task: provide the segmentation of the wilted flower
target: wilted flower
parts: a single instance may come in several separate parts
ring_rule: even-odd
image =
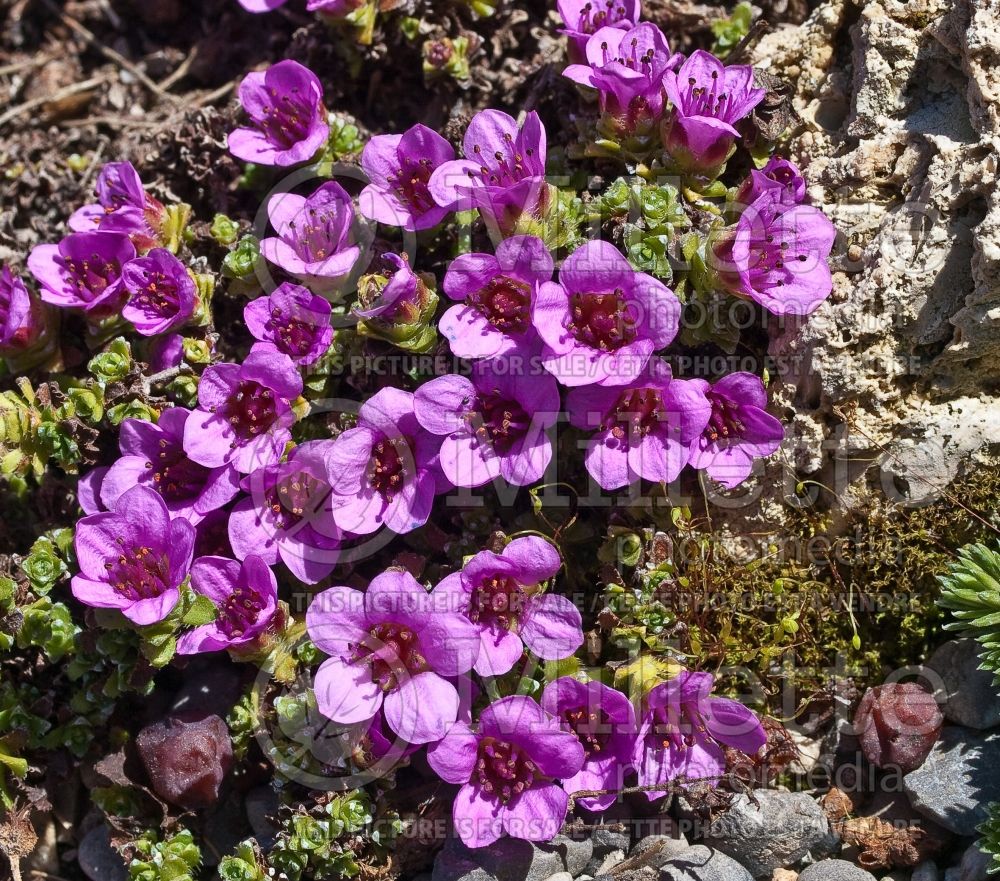
[[[497,246],[495,255],[480,253],[462,254],[450,263],[443,282],[444,291],[451,298],[462,302],[449,308],[439,321],[439,331],[448,339],[453,353],[462,358],[490,357],[508,354],[516,349],[529,350],[538,338],[530,318],[537,285],[551,280],[554,263],[549,250],[541,240],[533,236],[514,236],[504,240]]]
[[[443,208],[461,210],[476,208],[505,235],[514,231],[524,214],[537,218],[545,216],[550,198],[548,185],[545,180],[546,133],[536,112],[530,111],[520,129],[511,115],[495,110],[484,110],[474,115],[465,134],[463,144],[464,159],[445,162],[432,173],[429,186],[433,199]]]
[[[240,103],[250,119],[252,127],[238,128],[229,134],[228,143],[230,152],[238,158],[261,165],[290,166],[311,160],[324,145],[329,134],[321,83],[312,71],[295,61],[285,59],[262,72],[251,72],[240,82],[239,93]]]
[[[721,285],[734,294],[752,299],[775,315],[807,315],[816,309],[832,292],[832,279],[827,260],[836,238],[836,228],[822,212],[812,206],[801,204],[790,205],[783,201],[783,189],[766,189],[752,204],[745,208],[735,226],[725,230],[710,250],[709,261]]]
[[[330,181],[323,184],[306,198],[292,193],[278,193],[268,203],[269,220],[278,235],[260,241],[260,253],[268,260],[313,286],[334,286],[348,274],[360,256],[360,248],[352,243],[351,233],[354,216],[352,199],[339,183]]]
[[[254,471],[242,481],[242,487],[249,495],[234,506],[229,521],[229,539],[235,554],[240,560],[257,553],[267,564],[274,564],[280,559],[299,581],[312,584],[327,576],[336,564],[340,533],[333,519],[333,497],[325,457],[334,441],[313,441],[294,447],[286,462],[270,465]]]
[[[792,162],[777,156],[772,156],[761,170],[753,169],[748,177],[737,192],[736,203],[745,206],[751,205],[765,192],[774,190],[778,202],[788,205],[800,204],[806,200],[806,183],[800,171]]]
[[[335,439],[328,456],[331,483],[336,494],[334,516],[342,531],[364,535],[374,532],[384,525],[397,533],[407,533],[422,526],[429,517],[437,487],[440,438],[422,429],[414,414],[414,402],[412,393],[389,387],[381,390],[361,405],[356,427],[346,430]]]
[[[14,359],[19,363],[32,352],[42,352],[50,341],[47,310],[28,289],[23,281],[6,266],[0,266],[0,357]]]
[[[445,677],[461,676],[472,667],[478,648],[476,633],[460,613],[440,605],[408,572],[389,570],[373,579],[364,593],[345,586],[334,587],[315,596],[306,614],[310,639],[330,656],[315,673],[314,688],[320,713],[338,723],[353,724],[368,721],[381,709],[389,728],[408,742],[418,744],[439,740],[457,719],[460,703],[457,687]]]
[[[663,82],[673,107],[672,115],[664,123],[664,147],[682,169],[695,173],[714,174],[727,159],[739,134],[734,124],[747,116],[765,98],[766,90],[754,87],[753,68],[743,65],[726,66],[708,51],[695,50],[679,69],[666,71]]]
[[[569,65],[562,74],[575,82],[598,89],[601,110],[612,118],[617,134],[633,134],[647,132],[662,115],[665,103],[664,78],[669,68],[679,61],[680,56],[672,55],[666,38],[657,26],[644,22],[626,30],[616,27],[602,27],[590,37],[586,45],[587,64]]]
[[[136,256],[135,247],[125,234],[111,232],[81,232],[68,234],[58,245],[42,244],[33,248],[26,264],[40,285],[40,296],[43,301],[65,308],[82,308],[91,319],[103,318],[119,313],[126,296],[122,275],[123,266]]]
[[[584,765],[576,774],[563,780],[563,788],[570,794],[581,791],[622,789],[625,768],[631,764],[637,732],[634,707],[626,695],[598,681],[583,682],[571,677],[562,677],[546,684],[541,697],[541,706],[577,735],[585,751]],[[587,810],[596,811],[605,810],[615,802],[617,795],[614,791],[603,795],[581,798],[578,803]]]
[[[331,307],[328,301],[301,286],[283,282],[270,294],[251,301],[244,309],[244,320],[252,336],[260,342],[255,348],[283,353],[300,365],[309,365],[320,359],[329,348],[333,337],[331,322]]]
[[[122,276],[129,298],[122,310],[122,316],[131,323],[140,335],[149,336],[165,333],[186,323],[193,315],[197,299],[197,286],[184,264],[167,249],[157,248],[149,252],[147,256],[135,258],[123,267]]]
[[[95,188],[98,202],[85,205],[79,209],[69,218],[68,225],[73,232],[88,232],[97,230],[127,234],[139,252],[143,253],[156,246],[160,241],[167,218],[167,210],[162,203],[147,193],[135,168],[128,162],[111,162],[104,165],[98,175]]]
[[[557,8],[566,27],[561,31],[570,39],[570,57],[585,58],[588,39],[597,31],[606,27],[628,30],[638,23],[640,9],[638,0],[557,0]]]
[[[682,777],[689,781],[702,781],[714,786],[725,772],[726,764],[723,745],[753,756],[766,744],[767,736],[757,716],[737,701],[711,696],[714,680],[712,674],[683,671],[674,678],[653,688],[646,697],[646,711],[642,718],[633,756],[640,786],[650,786]],[[667,792],[654,790],[646,793],[649,800],[655,800]]]
[[[215,621],[195,628],[179,637],[177,652],[182,655],[216,651],[247,646],[265,632],[274,619],[277,609],[277,584],[274,574],[259,556],[249,554],[242,563],[220,556],[206,556],[196,559],[191,566],[191,586],[195,593],[205,596],[212,601],[218,610],[218,616]]]
[[[754,459],[769,456],[778,449],[784,436],[784,429],[778,420],[766,412],[767,396],[762,380],[751,373],[735,372],[721,379],[713,385],[703,380],[690,380],[691,384],[700,387],[712,406],[712,413],[707,426],[691,445],[689,463],[693,468],[706,471],[712,478],[731,489],[743,482],[750,474]]]
[[[563,385],[576,386],[594,384],[612,386],[627,385],[640,375],[653,352],[669,344],[677,333],[681,306],[671,290],[651,276],[635,271],[623,255],[607,241],[590,241],[575,250],[561,266],[558,282],[546,282],[539,287],[533,311],[533,323],[544,343],[542,363]]]
[[[668,484],[675,479],[688,461],[690,444],[706,429],[713,408],[701,387],[696,383],[673,379],[669,364],[654,356],[641,375],[624,387],[588,386],[571,390],[566,401],[570,424],[582,429],[599,429],[588,443],[585,462],[588,471],[603,489],[613,490],[644,479]]]
[[[137,485],[149,487],[162,497],[171,516],[182,517],[197,525],[209,512],[225,505],[238,494],[240,478],[231,465],[209,468],[192,461],[183,449],[184,429],[192,412],[182,408],[164,410],[156,424],[136,419],[126,419],[121,425],[119,437],[121,456],[111,467],[103,478],[100,489],[100,500],[106,510],[113,508],[118,498]]]
[[[567,792],[554,781],[573,778],[581,768],[584,758],[584,749],[575,734],[562,728],[559,722],[529,697],[516,695],[499,699],[482,711],[475,729],[462,721],[453,725],[444,739],[428,748],[428,763],[444,781],[462,786],[453,804],[453,821],[460,838],[468,847],[483,847],[505,835],[535,841],[549,841],[557,834],[565,819],[569,801]]]
[[[414,394],[416,418],[427,431],[443,437],[440,452],[440,466],[446,478],[455,486],[476,487],[500,477],[509,483],[520,486],[532,484],[540,478],[551,460],[553,450],[546,430],[556,423],[560,409],[558,385],[550,375],[531,376],[510,367],[510,362],[479,361],[473,367],[471,379],[457,375],[442,376],[421,385]]]
[[[232,464],[239,472],[246,473],[279,460],[291,436],[289,429],[296,419],[289,403],[302,393],[302,379],[288,356],[276,352],[252,351],[242,364],[218,364],[207,368],[201,378],[198,390],[198,408],[187,420],[184,433],[184,450],[192,460],[211,468]]]
[[[75,534],[76,555],[81,574],[72,577],[71,589],[77,600],[89,606],[118,609],[131,621],[141,626],[159,622],[172,611],[179,598],[179,587],[187,575],[191,563],[195,533],[193,525],[184,518],[172,518],[163,500],[154,490],[138,485],[118,498],[112,512],[97,513],[83,518],[77,524]]]
[[[428,352],[438,340],[432,321],[438,304],[438,297],[428,282],[433,283],[433,276],[415,273],[411,268],[407,256],[387,253],[381,256],[382,270],[363,275],[358,284],[358,303],[352,311],[359,318],[358,333],[384,340],[407,351]]]
[[[481,551],[469,560],[461,571],[447,576],[435,587],[434,592],[448,608],[459,609],[472,621],[479,635],[481,648],[475,666],[476,672],[484,676],[501,675],[511,670],[521,656],[525,647],[544,660],[558,660],[571,656],[583,642],[581,613],[570,600],[560,595],[542,592],[542,584],[555,576],[561,565],[559,553],[548,541],[535,536],[525,536],[512,540],[499,555],[489,551]]]
[[[376,135],[369,140],[361,155],[361,165],[371,183],[362,190],[358,202],[360,213],[368,219],[408,230],[421,230],[436,226],[449,212],[435,203],[428,188],[431,175],[441,164],[455,159],[454,149],[447,140],[422,124],[416,124],[401,135]]]

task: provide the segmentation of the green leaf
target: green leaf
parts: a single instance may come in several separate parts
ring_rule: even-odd
[[[202,626],[210,623],[216,619],[218,611],[215,605],[208,597],[201,595],[196,595],[191,605],[181,617],[181,623],[188,626],[195,627]]]

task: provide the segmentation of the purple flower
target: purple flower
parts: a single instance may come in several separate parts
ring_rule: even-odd
[[[311,640],[331,657],[318,669],[313,686],[321,714],[340,724],[357,724],[372,719],[381,708],[390,729],[410,743],[419,744],[441,739],[458,717],[460,702],[458,689],[445,677],[457,677],[470,671],[479,645],[472,625],[454,610],[440,605],[408,572],[389,570],[373,579],[365,593],[340,585],[316,595],[307,612],[307,626]]]
[[[266,259],[311,285],[334,286],[348,274],[360,255],[360,247],[351,244],[351,233],[354,216],[352,199],[340,184],[331,181],[323,184],[308,197],[287,193],[275,194],[268,203],[269,220],[278,235],[263,239],[260,244],[260,252]]]
[[[108,471],[100,486],[100,500],[106,509],[111,509],[120,497],[136,486],[144,486],[154,490],[161,496],[172,517],[184,517],[196,525],[210,512],[224,506],[238,494],[239,477],[231,465],[209,468],[190,460],[183,447],[184,432],[192,412],[180,407],[164,410],[157,424],[136,419],[126,419],[120,427],[119,444],[122,455]]]
[[[195,628],[178,638],[177,653],[184,655],[216,651],[247,646],[266,631],[277,613],[277,583],[273,573],[259,556],[250,555],[241,563],[220,556],[207,556],[196,559],[191,566],[191,587],[196,593],[208,597],[219,610],[216,621]]]
[[[724,377],[713,385],[703,380],[691,380],[690,383],[700,387],[711,403],[712,411],[708,424],[698,438],[691,443],[689,463],[693,468],[707,471],[710,476],[728,488],[736,487],[750,475],[754,458],[767,457],[777,450],[784,436],[784,429],[778,420],[766,412],[767,396],[762,380],[748,372],[737,372]]]
[[[640,375],[653,352],[669,344],[677,333],[681,306],[671,290],[651,276],[636,271],[621,253],[607,241],[590,241],[578,248],[565,260],[559,274],[559,282],[546,282],[539,287],[533,312],[533,323],[545,345],[542,362],[567,387],[594,384],[612,386],[627,385]]]
[[[320,359],[328,350],[333,338],[331,323],[331,306],[327,300],[310,292],[307,288],[289,283],[282,283],[270,295],[257,298],[244,308],[244,320],[252,336],[261,342],[255,348],[286,354],[295,364],[308,365]]]
[[[48,331],[45,308],[28,290],[23,281],[6,266],[0,266],[0,357],[15,358],[43,344],[48,336]]]
[[[343,531],[361,535],[373,533],[383,525],[400,534],[409,532],[423,525],[429,517],[438,486],[440,437],[431,434],[421,427],[414,414],[414,398],[412,394],[395,388],[384,388],[361,405],[356,427],[346,430],[336,438],[328,456],[331,484],[336,495],[334,513],[335,520]]]
[[[433,289],[434,277],[413,272],[406,253],[400,255],[386,251],[358,282],[358,301],[351,311],[360,319],[357,330],[359,334],[385,340],[406,351],[428,352],[438,341],[433,321],[439,299]]]
[[[546,660],[558,660],[571,656],[583,642],[581,614],[569,599],[552,593],[540,593],[542,583],[554,577],[560,568],[560,555],[550,543],[536,536],[526,536],[512,540],[499,555],[489,551],[481,551],[469,560],[461,571],[447,576],[435,587],[434,592],[448,608],[460,608],[474,625],[479,635],[480,651],[475,666],[476,672],[484,676],[501,675],[510,671],[521,656],[525,646],[536,655]]]
[[[88,232],[97,230],[127,234],[137,249],[144,253],[157,245],[166,216],[166,210],[163,204],[146,192],[136,169],[128,162],[112,162],[104,165],[99,173],[96,184],[97,203],[86,204],[69,217],[68,226],[73,232]]]
[[[110,469],[104,465],[90,469],[86,474],[80,476],[77,488],[77,499],[79,506],[86,516],[108,510],[101,499],[101,493],[103,482]]]
[[[429,432],[443,437],[440,453],[440,466],[446,478],[455,486],[475,487],[501,477],[509,483],[519,486],[529,485],[540,479],[551,459],[553,449],[546,430],[556,423],[560,409],[558,385],[550,375],[533,376],[518,372],[512,363],[505,361],[478,361],[473,367],[471,379],[456,375],[442,376],[421,385],[415,393],[415,411],[418,422]]]
[[[585,758],[582,768],[574,775],[563,780],[563,788],[569,793],[606,789],[617,790],[622,789],[625,767],[631,764],[636,736],[636,717],[632,704],[624,694],[597,681],[581,682],[573,677],[562,677],[546,685],[541,696],[541,707],[564,723],[564,727],[576,734],[584,748]],[[617,798],[616,791],[607,794],[579,799],[579,804],[587,810],[602,811],[611,806]]]
[[[184,359],[184,337],[180,334],[169,334],[155,338],[150,341],[146,358],[152,373],[160,372],[180,365]]]
[[[302,393],[302,380],[294,365],[286,355],[262,351],[252,351],[242,364],[218,364],[207,368],[201,378],[198,390],[198,408],[187,421],[184,432],[184,450],[192,460],[210,468],[217,468],[231,463],[239,472],[246,473],[279,460],[291,436],[289,429],[296,419],[289,403]]]
[[[298,580],[311,584],[316,583],[328,575],[336,563],[340,532],[333,519],[333,498],[325,459],[333,441],[312,441],[294,448],[285,462],[258,469],[243,479],[242,488],[250,495],[235,505],[229,519],[229,538],[236,556],[241,559],[256,553],[269,565],[282,560]]]
[[[371,138],[361,154],[361,165],[371,183],[362,190],[358,201],[360,213],[370,220],[412,231],[427,229],[436,225],[445,217],[448,211],[434,202],[428,187],[431,174],[444,163],[455,159],[454,149],[445,138],[421,124],[416,124],[401,135],[378,135]]]
[[[40,296],[43,301],[61,307],[83,309],[89,318],[98,319],[119,313],[126,296],[122,275],[122,267],[136,256],[135,247],[125,234],[110,232],[79,232],[67,235],[58,245],[46,244],[36,246],[30,253],[27,263],[29,269],[41,286]]]
[[[777,199],[781,204],[792,205],[803,203],[806,197],[806,183],[799,169],[791,161],[773,155],[761,170],[754,169],[739,189],[735,200],[737,204],[748,206],[752,204],[766,191],[775,190]]]
[[[486,220],[497,225],[503,234],[511,234],[524,213],[539,218],[546,213],[549,197],[548,186],[544,178],[546,157],[546,133],[536,112],[529,112],[521,128],[511,116],[498,110],[484,110],[475,115],[469,125],[463,141],[464,159],[444,162],[431,175],[429,186],[432,197],[442,208],[464,210],[477,208]]]
[[[535,841],[549,841],[557,834],[565,819],[569,800],[566,791],[556,783],[555,779],[571,779],[580,771],[584,758],[584,749],[574,734],[563,729],[557,720],[527,696],[509,696],[496,701],[481,712],[475,731],[463,721],[453,725],[444,739],[428,748],[428,762],[444,781],[462,785],[453,805],[453,823],[462,841],[469,847],[483,847],[505,835]]]
[[[587,44],[591,35],[603,28],[615,28],[628,30],[639,22],[639,0],[557,0],[557,8],[566,27],[561,31],[570,39],[570,56],[585,56]]]
[[[739,134],[734,124],[747,116],[765,98],[766,90],[754,87],[753,68],[743,65],[726,66],[713,55],[703,50],[695,50],[677,71],[666,71],[663,82],[674,111],[665,125],[664,144],[671,156],[685,171],[713,173],[726,161]]]
[[[449,308],[439,321],[439,330],[449,341],[453,354],[463,358],[493,357],[532,347],[538,338],[530,318],[537,286],[552,279],[553,260],[545,244],[535,236],[514,236],[501,242],[496,249],[496,255],[477,253],[461,255],[451,262],[443,282],[444,291],[451,298],[462,302]]]
[[[720,744],[754,756],[766,743],[766,733],[756,715],[737,701],[710,696],[715,678],[710,674],[684,671],[673,679],[654,687],[646,698],[646,708],[635,745],[634,760],[640,785],[649,786],[683,777],[689,781],[704,780],[714,785],[725,771],[725,754]],[[652,801],[664,795],[666,791],[647,791],[647,797]]]
[[[585,462],[588,471],[604,490],[613,490],[644,479],[661,483],[671,483],[677,476],[689,459],[689,447],[707,426],[713,408],[699,384],[673,379],[669,364],[654,356],[640,376],[624,387],[587,386],[571,390],[566,401],[571,425],[583,429],[599,429],[588,443]]]
[[[790,205],[782,201],[782,189],[767,189],[743,211],[737,224],[724,232],[719,242],[710,249],[710,261],[722,285],[734,294],[752,299],[774,315],[807,315],[816,309],[832,292],[832,279],[827,260],[836,238],[836,228],[822,212],[810,205]]]
[[[197,299],[197,286],[182,262],[165,248],[155,248],[146,256],[133,259],[123,267],[122,276],[129,298],[122,310],[122,316],[131,323],[141,335],[150,336],[165,333],[185,324],[193,315]]]
[[[172,611],[179,598],[179,587],[187,575],[192,559],[195,531],[191,523],[183,518],[172,519],[163,499],[149,487],[137,486],[117,499],[113,512],[97,513],[83,518],[77,524],[75,534],[76,555],[81,574],[72,577],[71,589],[77,600],[88,606],[117,609],[136,625],[147,625],[160,621]]]
[[[257,14],[272,11],[284,5],[288,0],[237,0],[246,11]]]
[[[330,133],[323,101],[323,90],[318,78],[312,71],[295,61],[284,60],[261,72],[248,73],[239,86],[240,102],[253,127],[238,128],[228,135],[229,151],[239,159],[267,166],[290,166],[311,160],[323,147]]]
[[[665,103],[664,79],[670,67],[675,66],[680,56],[672,55],[666,38],[657,26],[644,22],[626,30],[616,27],[602,27],[590,37],[586,45],[587,64],[572,64],[563,71],[564,76],[578,83],[598,90],[601,110],[612,117],[619,132],[630,134],[646,129],[662,115]]]

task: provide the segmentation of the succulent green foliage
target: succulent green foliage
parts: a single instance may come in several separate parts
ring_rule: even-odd
[[[228,247],[236,243],[239,235],[239,224],[224,214],[218,213],[214,216],[210,229],[210,235],[215,242],[221,246]]]
[[[259,694],[255,689],[251,689],[232,708],[226,718],[233,746],[233,752],[237,759],[241,760],[245,758],[257,731],[261,712]]]
[[[753,16],[753,8],[751,3],[745,1],[738,3],[729,17],[712,23],[711,27],[715,40],[712,50],[713,54],[723,58],[730,53],[749,32]]]
[[[255,236],[247,234],[243,236],[236,245],[226,256],[223,261],[222,270],[223,276],[233,279],[245,280],[251,277],[260,258],[259,241]]]
[[[148,832],[134,843],[135,855],[129,866],[128,870],[131,881],[196,881],[201,860],[201,852],[190,831],[183,829],[160,842],[155,832]]]
[[[982,836],[978,843],[978,847],[984,853],[992,856],[992,861],[986,871],[990,874],[1000,873],[1000,803],[995,803],[989,806],[989,817],[986,822],[979,826],[977,830]]]
[[[449,77],[459,82],[466,82],[470,77],[470,67],[469,60],[471,44],[469,38],[463,35],[453,38],[447,37],[426,40],[423,45],[423,71],[426,79],[431,80],[442,77]]]
[[[352,156],[360,154],[365,143],[360,134],[358,126],[346,114],[336,113],[330,113],[328,121],[330,133],[324,158],[339,160]]]
[[[269,881],[269,876],[266,869],[262,864],[263,860],[258,848],[254,839],[250,839],[239,844],[234,854],[224,857],[219,864],[218,873],[221,881]]]
[[[994,672],[994,681],[1000,685],[1000,553],[982,544],[973,544],[960,549],[957,561],[950,565],[947,573],[939,578],[941,589],[939,604],[950,612],[954,620],[943,624],[946,630],[960,631],[975,638],[981,645],[982,669]]]

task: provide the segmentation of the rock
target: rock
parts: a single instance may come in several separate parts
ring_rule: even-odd
[[[806,867],[798,876],[798,881],[876,881],[875,876],[852,863],[844,860],[834,859],[826,859]]]
[[[102,825],[91,830],[80,842],[77,853],[77,860],[81,869],[90,881],[128,881],[129,874],[120,855],[111,847],[108,827]]]
[[[926,860],[915,867],[911,875],[910,881],[940,881],[940,874],[936,864],[930,860]]]
[[[904,773],[914,770],[922,764],[937,739],[944,719],[934,696],[918,682],[887,684],[869,689],[862,698],[854,718],[854,728],[860,739],[861,747],[867,759],[879,768],[897,768]]]
[[[559,834],[551,843],[562,850],[565,870],[575,877],[583,873],[588,865],[593,855],[593,842],[590,836],[577,840]]]
[[[553,875],[567,870],[564,856],[566,847],[555,844],[538,844],[521,839],[503,838],[483,848],[470,849],[455,837],[449,839],[435,859],[431,881],[543,881]]]
[[[663,865],[660,872],[659,881],[753,881],[752,876],[744,866],[720,851],[701,845],[695,845],[674,856]]]
[[[279,830],[276,819],[280,804],[279,796],[270,785],[261,785],[249,791],[246,796],[244,805],[248,821],[255,836],[259,839],[268,840],[273,838]]]
[[[992,857],[981,850],[973,843],[963,854],[959,866],[955,869],[950,870],[946,877],[947,881],[953,881],[950,877],[951,872],[955,872],[954,881],[988,881],[988,870],[992,861]]]
[[[601,856],[595,856],[591,862],[585,870],[585,874],[600,875],[607,874],[614,868],[625,861],[626,857],[625,852],[621,850],[614,850]]]
[[[764,790],[758,790],[753,793],[760,807],[755,806],[745,794],[737,795],[728,811],[710,825],[704,837],[704,843],[728,855],[743,865],[757,878],[769,878],[775,869],[789,866],[811,852],[815,855],[826,855],[836,844],[837,840],[820,806],[807,794]]]
[[[662,865],[662,861],[667,859],[685,850],[690,846],[688,840],[679,832],[676,836],[660,835],[648,835],[637,842],[629,855],[629,859],[642,858],[645,864],[657,866]]]
[[[1000,725],[1000,687],[994,685],[992,673],[979,669],[979,642],[970,638],[948,641],[938,649],[925,665],[941,677],[945,691],[943,713],[948,720],[957,724],[977,729],[987,729]]]
[[[991,802],[1000,801],[1000,776],[994,772],[1000,765],[1000,732],[989,734],[958,726],[946,726],[923,765],[904,777],[904,788],[912,804],[920,813],[959,835],[967,835],[987,819],[987,807]]]
[[[631,839],[628,833],[604,829],[596,829],[592,835],[593,851],[595,856],[603,855],[615,850],[621,850],[627,852],[631,846]]]
[[[789,869],[776,869],[773,874],[771,881],[797,881],[798,873]]]
[[[574,881],[574,877],[569,871],[562,871],[554,874],[544,881]]]

